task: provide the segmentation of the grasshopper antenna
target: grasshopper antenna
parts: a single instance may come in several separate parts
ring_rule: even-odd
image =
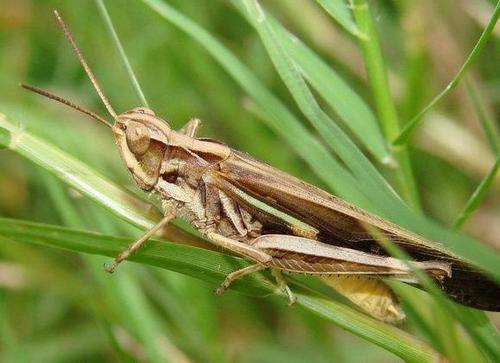
[[[111,128],[113,126],[108,123],[105,119],[96,114],[91,111],[87,110],[82,107],[77,105],[72,102],[54,94],[50,92],[33,86],[21,83],[20,86],[28,90],[48,98],[59,102],[70,107],[87,115],[99,121],[107,126]]]
[[[64,22],[58,11],[54,9],[54,13],[59,24],[64,34],[74,51],[96,91],[99,96],[104,104],[106,108],[113,118],[116,119],[117,115],[111,105],[109,101],[104,94],[96,79],[86,61],[77,45],[70,32],[67,26]],[[61,101],[56,98],[46,96],[56,100]]]

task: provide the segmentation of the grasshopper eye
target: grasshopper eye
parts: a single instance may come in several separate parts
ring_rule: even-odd
[[[131,152],[137,155],[141,155],[145,153],[149,148],[151,139],[150,138],[149,131],[145,125],[141,123],[136,122],[132,122],[127,125],[126,136],[127,144]]]

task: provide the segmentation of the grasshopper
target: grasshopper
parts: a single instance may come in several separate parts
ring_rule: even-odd
[[[389,277],[413,284],[417,284],[409,266],[423,270],[438,283],[451,298],[462,304],[485,310],[500,311],[500,287],[475,270],[464,261],[441,247],[396,225],[364,211],[318,188],[252,158],[217,141],[196,137],[201,122],[194,118],[178,131],[174,130],[150,109],[141,107],[117,114],[104,94],[81,52],[60,15],[55,11],[56,19],[104,105],[114,121],[112,125],[100,116],[49,92],[32,86],[21,85],[25,88],[65,104],[101,122],[111,129],[122,159],[138,187],[145,191],[156,193],[161,202],[164,216],[160,222],[116,257],[106,270],[110,272],[137,250],[153,235],[176,217],[185,219],[213,244],[251,260],[255,263],[229,274],[216,291],[220,295],[236,280],[245,275],[269,268],[292,304],[295,298],[280,272],[314,274],[373,316],[384,321],[395,322],[402,320],[405,316],[395,296],[383,279]],[[403,248],[414,260],[407,263],[390,256],[380,248],[376,239],[368,232],[367,225],[380,231],[385,238]]]

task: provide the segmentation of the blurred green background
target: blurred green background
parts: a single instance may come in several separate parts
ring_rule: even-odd
[[[335,326],[298,307],[288,309],[282,300],[271,298],[252,298],[230,291],[220,298],[213,295],[214,286],[188,276],[128,262],[112,277],[102,272],[102,264],[110,259],[20,243],[0,247],[0,362],[141,361],[206,362],[383,362],[400,361],[394,355]],[[17,83],[25,82],[49,89],[104,116],[105,110],[54,20],[52,9],[60,10],[115,110],[121,112],[140,105],[113,42],[94,1],[0,0],[0,111],[32,133],[60,147],[135,194],[139,193],[124,169],[108,129],[71,110],[22,90]],[[253,101],[199,44],[156,14],[140,0],[106,0],[106,6],[151,108],[177,129],[194,116],[203,120],[201,136],[211,137],[321,187],[328,188],[296,152],[263,119]],[[480,181],[487,175],[495,160],[480,120],[484,118],[498,122],[500,107],[500,30],[498,25],[462,84],[431,110],[411,140],[409,150],[423,213],[447,226],[451,226]],[[369,1],[387,67],[392,96],[400,120],[405,123],[415,115],[455,76],[493,13],[495,2],[486,0],[426,1]],[[59,225],[131,238],[141,233],[37,166],[14,153],[0,150],[0,216]],[[335,70],[373,110],[377,107],[368,84],[362,53],[355,38],[338,25],[318,3],[305,0],[261,0],[261,5]],[[281,80],[254,29],[230,2],[209,0],[164,1],[211,33],[238,58],[314,133]],[[466,232],[496,249],[500,248],[500,178],[495,176],[485,198],[463,227]],[[479,357],[477,350],[459,328],[455,342],[468,347],[470,356]],[[392,170],[367,154],[393,185],[398,185]],[[449,356],[460,355],[460,348],[445,345],[434,347]],[[442,321],[435,334],[445,336],[456,322]],[[411,320],[403,329],[429,340]],[[320,96],[319,103],[332,117],[338,116]],[[421,314],[432,317],[432,304],[423,304]],[[491,314],[492,322],[500,323],[498,314]],[[418,294],[419,298],[429,301],[428,295]]]

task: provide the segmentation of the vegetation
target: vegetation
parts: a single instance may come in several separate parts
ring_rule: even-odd
[[[124,169],[109,131],[86,117],[16,87],[21,81],[49,89],[104,116],[105,110],[53,19],[52,9],[57,8],[66,21],[116,111],[147,104],[177,129],[194,116],[203,120],[202,136],[216,138],[261,160],[326,189],[359,206],[440,243],[500,282],[499,228],[498,223],[500,191],[497,120],[499,115],[500,45],[498,27],[499,3],[487,0],[473,2],[280,0],[185,1],[145,0],[69,2],[48,0],[32,2],[10,2],[0,14],[0,149],[0,362],[122,361],[269,362],[392,361],[429,362],[444,358],[456,362],[500,361],[499,314],[488,314],[453,304],[421,275],[428,293],[401,283],[391,282],[409,318],[402,326],[388,326],[365,315],[311,277],[288,276],[298,300],[292,309],[266,273],[244,278],[221,298],[212,293],[225,275],[248,262],[211,248],[180,220],[161,240],[152,242],[110,276],[102,267],[161,216],[154,196],[140,193]]]

